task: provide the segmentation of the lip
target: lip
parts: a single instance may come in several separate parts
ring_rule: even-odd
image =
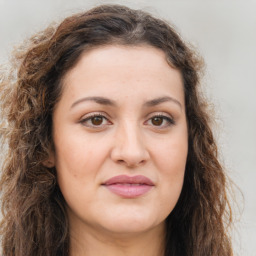
[[[123,175],[119,175],[111,178],[106,181],[102,184],[105,187],[111,192],[119,196],[126,198],[135,198],[144,195],[154,187],[154,183],[148,178],[142,175],[132,176]]]

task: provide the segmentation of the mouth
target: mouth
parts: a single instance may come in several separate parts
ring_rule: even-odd
[[[105,187],[111,192],[115,194],[124,198],[134,198],[139,197],[145,194],[149,191],[155,186],[153,182],[148,178],[142,175],[132,176],[120,175],[109,179],[102,184]]]

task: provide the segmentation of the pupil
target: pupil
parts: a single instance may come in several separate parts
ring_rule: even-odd
[[[99,116],[95,116],[97,117],[93,117],[92,120],[92,124],[95,125],[101,125],[103,121],[103,118]]]
[[[152,124],[158,126],[160,126],[163,122],[163,118],[161,117],[154,117],[152,120]]]

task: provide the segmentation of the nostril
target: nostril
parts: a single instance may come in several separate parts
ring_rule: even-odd
[[[115,161],[119,164],[127,166],[129,168],[134,168],[142,165],[146,162],[145,160],[137,161],[128,161],[120,159],[120,160]]]
[[[127,166],[127,167],[132,168],[143,165],[144,164],[149,160],[149,153],[143,142],[139,141],[137,138],[124,140],[126,141],[120,139],[114,146],[111,151],[110,156],[112,160],[116,163]]]

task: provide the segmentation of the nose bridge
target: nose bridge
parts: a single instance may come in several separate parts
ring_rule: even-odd
[[[149,157],[141,129],[135,120],[128,120],[123,122],[117,127],[115,137],[115,145],[112,154],[114,160],[120,162],[124,163],[129,166],[136,166],[146,161]]]

